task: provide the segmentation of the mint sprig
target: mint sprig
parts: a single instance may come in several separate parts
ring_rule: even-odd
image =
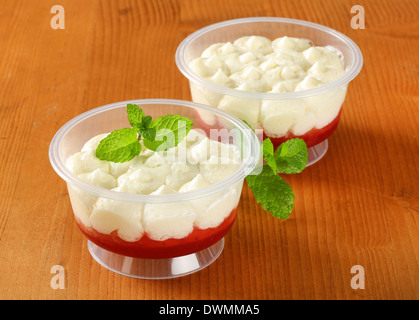
[[[254,195],[256,200],[263,208],[274,216],[280,219],[287,219],[293,210],[295,197],[294,193],[290,185],[283,180],[278,174],[278,172],[289,174],[299,173],[305,168],[308,158],[307,146],[303,140],[297,138],[289,140],[283,143],[274,151],[274,147],[270,139],[266,138],[262,143],[263,151],[263,155],[265,163],[260,174],[247,176],[246,179],[248,185]]]
[[[100,142],[96,150],[96,157],[102,160],[107,160],[115,162],[125,162],[131,160],[141,152],[141,145],[138,140],[138,135],[134,128],[125,128],[123,129],[119,129],[112,132],[105,138]]]
[[[269,168],[276,174],[277,174],[277,167],[275,155],[274,151],[274,147],[270,139],[268,138],[264,140],[262,145],[263,151],[263,157]]]
[[[283,143],[275,150],[272,141],[267,137],[262,143],[262,155],[265,163],[260,171],[260,167],[256,169],[259,174],[246,176],[246,181],[256,200],[263,208],[274,216],[280,219],[287,219],[293,210],[295,197],[294,193],[290,185],[283,180],[278,174],[278,172],[288,174],[292,174],[301,173],[307,164],[308,158],[308,151],[306,143],[302,139],[296,138],[290,139]],[[245,120],[241,120],[252,130],[255,131]]]
[[[265,164],[263,167],[262,172],[257,175],[250,175],[245,178],[249,187],[254,195],[256,200],[263,208],[265,210],[269,212],[275,217],[282,219],[287,219],[290,215],[293,209],[295,196],[292,189],[289,184],[284,181],[276,172],[275,174],[269,165]]]
[[[148,148],[155,151],[158,149],[161,150],[166,150],[174,146],[178,145],[178,143],[184,139],[190,130],[193,124],[193,121],[185,117],[178,115],[174,115],[166,116],[168,115],[157,118],[151,122],[148,128],[150,130],[154,130],[155,132],[153,139],[148,139],[150,138],[144,135],[144,145]]]
[[[143,110],[136,105],[134,104],[127,104],[127,112],[128,120],[130,124],[133,128],[138,130],[143,123],[143,120],[145,116]]]
[[[127,115],[131,128],[118,129],[113,131],[105,138],[101,140],[96,150],[96,157],[101,160],[105,160],[113,162],[125,162],[130,160],[141,153],[141,145],[140,140],[142,139],[145,146],[154,151],[164,151],[176,146],[184,139],[192,127],[193,121],[185,117],[178,115],[167,115],[157,118],[153,121],[151,116],[146,116],[141,108],[135,104],[127,104]]]
[[[280,145],[276,150],[274,155],[276,162],[276,166],[279,172],[289,174],[301,173],[305,167],[307,163],[308,159],[308,152],[307,147],[303,139],[296,138],[294,139],[288,140]]]

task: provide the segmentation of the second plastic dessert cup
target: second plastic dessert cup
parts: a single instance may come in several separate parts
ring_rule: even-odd
[[[103,266],[115,272],[132,277],[151,279],[159,279],[177,277],[198,271],[215,261],[223,249],[225,235],[231,228],[236,217],[238,204],[244,179],[255,167],[259,159],[260,147],[258,138],[243,122],[227,113],[202,105],[186,101],[162,99],[124,101],[107,105],[86,112],[69,121],[59,130],[51,141],[49,153],[50,161],[55,171],[67,184],[70,199],[77,223],[83,233],[88,239],[89,252]],[[198,111],[210,113],[223,123],[224,132],[233,132],[232,138],[227,139],[231,143],[241,150],[242,164],[238,170],[224,180],[204,188],[184,193],[157,195],[143,195],[123,193],[97,187],[78,178],[65,165],[66,159],[80,150],[84,143],[96,135],[129,126],[126,114],[126,105],[129,103],[140,105],[146,115],[151,115],[154,119],[161,115],[176,114],[188,117],[194,121],[193,129],[203,129],[196,117]],[[216,227],[202,230],[196,228],[186,237],[182,239],[171,238],[161,241],[152,240],[145,234],[137,241],[125,241],[118,236],[118,226],[114,226],[115,230],[107,234],[96,231],[89,218],[94,203],[101,198],[107,199],[119,207],[155,205],[170,211],[170,205],[182,202],[198,201],[219,195],[220,199],[229,194],[228,205],[220,202],[220,209],[229,211],[224,221]],[[125,215],[124,209],[119,213]]]
[[[307,112],[314,114],[317,119],[317,125],[313,124],[310,130],[302,134],[295,134],[291,126],[285,134],[278,136],[270,135],[265,133],[265,137],[270,137],[275,147],[287,140],[293,138],[302,138],[309,148],[308,166],[321,159],[328,150],[328,139],[337,127],[341,114],[341,107],[345,99],[348,85],[357,75],[361,70],[363,61],[361,51],[353,41],[341,33],[321,25],[305,21],[285,18],[263,17],[254,17],[225,21],[205,27],[193,33],[183,40],[176,51],[176,63],[180,71],[189,81],[193,101],[211,106],[216,107],[222,102],[223,106],[229,101],[236,106],[241,106],[239,113],[245,115],[247,110],[269,106],[272,110],[276,110],[287,119],[293,117],[292,110],[293,106],[305,106]],[[203,51],[211,45],[217,43],[233,42],[238,38],[253,35],[262,36],[273,40],[277,38],[286,36],[311,40],[315,46],[331,46],[338,50],[342,53],[346,73],[336,80],[315,88],[299,91],[280,93],[267,93],[243,91],[226,87],[212,82],[196,74],[191,66],[192,60],[199,57]],[[203,113],[200,120],[208,127],[215,127],[219,124],[210,115]],[[307,125],[306,119],[301,119]],[[282,121],[281,116],[277,118]]]

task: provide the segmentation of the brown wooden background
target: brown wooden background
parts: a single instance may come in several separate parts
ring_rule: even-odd
[[[165,1],[103,0],[32,1],[1,0],[0,9],[0,299],[419,299],[418,137],[419,18],[419,2],[415,0],[374,0],[368,1],[330,0],[262,1],[240,0],[169,0]],[[258,206],[246,186],[243,191],[238,218],[227,238],[224,252],[217,261],[203,271],[186,277],[161,281],[146,281],[121,276],[104,269],[91,258],[84,238],[75,223],[65,184],[54,172],[48,161],[48,148],[53,135],[65,122],[85,111],[104,104],[128,99],[155,98],[190,99],[188,83],[176,68],[174,54],[182,39],[197,29],[218,21],[251,16],[272,16],[296,18],[324,24],[346,34],[360,46],[364,56],[364,66],[359,76],[350,84],[341,122],[335,134],[329,139],[330,147],[325,158],[299,175],[286,177],[296,193],[295,209],[288,221],[276,220]],[[65,13],[65,30],[54,30],[50,27],[51,7],[56,4],[64,5]],[[355,4],[365,6],[365,30],[352,30],[350,8]],[[50,285],[52,265],[64,266],[66,274],[65,289],[53,290]],[[356,264],[365,268],[365,289],[352,290],[350,269]]]

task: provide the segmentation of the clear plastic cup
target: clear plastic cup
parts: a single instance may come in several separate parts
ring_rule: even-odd
[[[225,21],[205,27],[193,33],[183,40],[176,51],[176,63],[179,70],[189,81],[193,101],[215,107],[222,107],[227,110],[234,105],[235,115],[242,119],[248,113],[266,111],[268,117],[273,114],[268,110],[279,110],[278,121],[286,124],[281,134],[270,135],[265,130],[265,137],[270,137],[275,147],[288,139],[297,137],[305,140],[309,149],[308,165],[313,164],[324,156],[328,148],[328,138],[337,127],[341,113],[341,107],[345,99],[349,82],[355,78],[362,68],[363,60],[361,51],[353,41],[343,34],[325,26],[305,21],[285,18],[265,17],[254,17]],[[192,60],[199,57],[203,51],[211,45],[217,43],[233,42],[240,37],[254,35],[263,36],[272,40],[284,36],[308,39],[316,46],[332,46],[341,52],[346,70],[345,74],[334,81],[315,88],[299,91],[280,93],[267,93],[243,91],[216,84],[200,76],[193,71],[190,64]],[[217,126],[216,122],[210,117],[201,119],[209,126]],[[298,109],[298,115],[294,114]]]
[[[85,112],[66,123],[54,136],[50,145],[49,156],[52,167],[67,184],[69,196],[78,226],[88,240],[88,248],[94,259],[109,270],[128,276],[147,279],[160,279],[178,277],[198,271],[215,261],[223,250],[225,234],[229,231],[235,220],[244,178],[253,172],[259,160],[260,143],[256,135],[241,121],[228,113],[203,105],[186,101],[162,99],[147,99],[126,101],[110,104]],[[177,114],[188,117],[194,121],[193,129],[206,133],[197,118],[199,112],[213,116],[223,124],[224,134],[230,135],[221,142],[232,144],[239,148],[241,155],[241,164],[238,170],[224,180],[204,188],[182,193],[158,195],[142,195],[118,192],[98,187],[82,180],[70,171],[66,166],[66,160],[72,155],[80,151],[83,145],[94,136],[129,126],[126,110],[127,103],[138,104],[146,114],[155,118],[169,114]],[[182,238],[170,237],[161,241],[149,238],[142,221],[145,208],[153,208],[154,212],[170,212],[174,206],[210,203],[222,219],[217,226],[201,229],[193,226],[193,232]],[[105,210],[106,230],[104,230],[102,216],[97,214],[98,207]],[[139,239],[127,239],[124,235],[127,229],[130,235],[138,231]],[[177,220],[170,220],[170,213],[166,225],[176,225]]]

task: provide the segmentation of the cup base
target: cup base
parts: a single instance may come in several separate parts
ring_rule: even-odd
[[[321,159],[326,153],[328,149],[328,141],[327,139],[322,142],[309,148],[308,149],[308,161],[306,167],[312,165]]]
[[[88,249],[93,258],[101,265],[111,271],[125,276],[142,279],[167,279],[180,277],[197,272],[207,267],[217,259],[224,249],[224,238],[223,238],[210,247],[193,254],[173,258],[161,259],[148,259],[136,258],[120,255],[104,249],[96,245],[88,239]]]

